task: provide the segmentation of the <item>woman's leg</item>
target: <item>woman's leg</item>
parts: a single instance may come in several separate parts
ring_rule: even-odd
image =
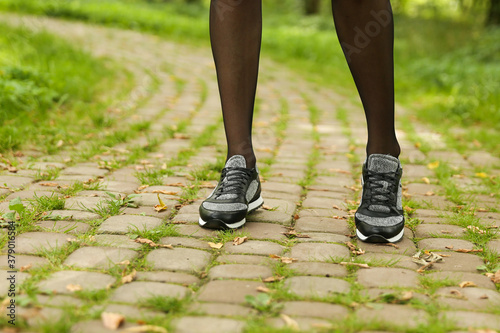
[[[394,27],[390,0],[332,0],[332,7],[337,33],[364,107],[367,121],[368,132],[367,155],[376,153],[387,154],[398,157],[400,152],[400,148],[396,138],[394,124],[394,85],[393,52]]]
[[[235,155],[241,155],[245,157],[248,168],[253,168],[255,164],[255,157],[252,145],[251,136],[252,120],[258,73],[262,26],[261,0],[212,0],[210,12],[210,35],[216,68],[222,107],[228,150],[228,158]]]
[[[363,168],[363,188],[361,202],[355,214],[356,232],[359,239],[368,242],[396,242],[402,239],[404,231],[404,216],[402,208],[401,166],[398,159],[400,148],[395,134],[394,117],[394,86],[393,51],[394,28],[390,0],[332,0],[332,7],[337,33],[364,107],[368,127],[367,158]]]

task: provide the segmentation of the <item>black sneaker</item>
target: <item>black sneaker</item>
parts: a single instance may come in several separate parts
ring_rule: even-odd
[[[401,240],[404,233],[404,215],[402,205],[402,189],[401,182],[402,170],[399,159],[389,155],[375,154],[371,154],[363,166],[362,184],[363,188],[361,202],[355,215],[356,232],[358,239],[365,242],[378,243],[393,243]]]
[[[235,229],[244,225],[246,221],[246,214],[257,209],[263,205],[263,200],[261,196],[261,187],[257,168],[251,169],[246,168],[246,162],[244,157],[240,155],[235,155],[230,158],[222,171],[220,180],[217,186],[207,199],[200,205],[199,212],[200,216],[199,221],[199,225],[205,228],[216,229]]]

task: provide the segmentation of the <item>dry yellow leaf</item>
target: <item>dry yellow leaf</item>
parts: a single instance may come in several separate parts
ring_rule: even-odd
[[[427,165],[428,169],[432,170],[438,168],[440,164],[440,162],[439,161],[435,161],[435,162],[430,163]]]
[[[138,190],[141,191],[149,187],[149,185],[143,185],[139,187]]]
[[[177,195],[178,192],[171,191],[161,190],[153,190],[152,193],[156,193],[168,195]]]
[[[470,281],[464,281],[459,284],[459,287],[463,288],[470,287],[475,287],[477,286],[474,282]]]
[[[420,142],[416,142],[414,145],[417,149],[421,147],[421,143]]]
[[[111,330],[116,330],[124,323],[125,319],[123,315],[115,313],[103,312],[101,315],[101,319],[103,324],[105,328],[107,328]]]
[[[246,236],[242,237],[236,237],[233,241],[233,245],[240,245],[248,240],[248,237]]]
[[[41,186],[51,187],[55,187],[59,186],[58,183],[50,182],[45,182],[37,184]]]
[[[79,285],[77,284],[68,284],[67,286],[66,284],[66,289],[71,292],[80,291],[84,289]]]
[[[159,193],[157,193],[157,197],[158,197],[159,204],[154,206],[154,209],[158,212],[159,212],[163,211],[167,209],[167,207],[161,199],[159,195]]]
[[[208,242],[208,244],[211,248],[216,249],[221,249],[223,247],[223,243],[218,243]]]
[[[481,178],[487,178],[489,177],[488,174],[487,174],[483,172],[478,172],[480,173],[475,173],[475,176]]]
[[[23,272],[29,270],[32,266],[32,264],[28,264],[28,265],[23,266],[20,268],[20,272]]]
[[[423,177],[422,180],[424,183],[429,184],[430,184],[430,182],[429,178],[425,177]]]
[[[127,332],[146,333],[168,333],[168,331],[164,328],[159,326],[149,325],[141,325],[143,326],[139,326],[128,328],[124,331]]]
[[[173,246],[170,244],[167,245],[163,244],[158,244],[148,239],[144,238],[138,238],[134,240],[135,242],[143,244],[147,244],[151,247],[156,247],[173,249]]]
[[[125,260],[123,261],[118,263],[118,265],[129,265],[130,263],[130,261],[129,260]]]
[[[284,314],[280,314],[281,319],[285,322],[285,326],[295,331],[299,331],[299,326],[297,322],[288,316]]]
[[[133,269],[133,271],[129,274],[125,276],[123,276],[121,281],[123,284],[130,283],[134,280],[135,280],[137,273],[135,269]]]
[[[339,264],[346,266],[348,265],[355,266],[362,268],[369,268],[371,267],[367,264],[356,263],[350,262],[342,262]]]
[[[266,278],[262,280],[262,281],[267,283],[272,282],[280,281],[284,279],[284,277],[282,276],[273,276]]]
[[[264,293],[269,293],[272,291],[268,288],[263,286],[258,286],[256,289],[256,291]]]

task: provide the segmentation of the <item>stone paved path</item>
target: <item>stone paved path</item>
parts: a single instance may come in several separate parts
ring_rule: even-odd
[[[25,24],[34,29],[44,28],[78,44],[96,56],[108,57],[128,68],[135,77],[135,89],[117,104],[132,113],[122,128],[139,121],[152,121],[146,135],[135,136],[88,159],[80,158],[93,144],[92,138],[57,155],[44,156],[28,151],[21,155],[17,173],[1,172],[1,211],[8,212],[9,201],[19,197],[30,210],[45,197],[56,205],[38,207],[37,214],[21,221],[16,240],[16,275],[19,288],[17,318],[26,322],[25,332],[108,332],[100,320],[101,312],[121,313],[127,320],[118,332],[139,324],[166,325],[171,332],[267,332],[273,327],[304,331],[375,332],[464,332],[481,328],[500,330],[500,294],[491,277],[500,252],[500,241],[496,232],[500,226],[499,197],[484,181],[483,170],[498,178],[500,160],[484,151],[470,150],[460,154],[448,146],[445,137],[414,121],[406,110],[400,110],[400,137],[403,149],[405,200],[408,224],[403,242],[393,245],[369,245],[353,239],[353,214],[360,192],[359,177],[366,135],[361,108],[353,99],[307,82],[278,64],[263,60],[255,122],[255,145],[263,176],[264,208],[249,216],[247,227],[233,233],[202,230],[196,225],[198,205],[215,184],[214,165],[221,165],[224,149],[218,95],[210,51],[176,44],[140,33],[39,18],[22,18],[2,15],[2,19],[13,24]],[[441,255],[443,259],[422,272],[411,258],[421,250]],[[7,256],[3,254],[0,261],[3,270],[0,281],[2,298],[7,295]],[[113,203],[108,191],[122,197],[138,194],[129,202]],[[55,179],[41,180],[40,173],[57,170]],[[147,152],[147,156],[138,160],[131,155],[138,149]],[[159,196],[167,208],[162,212],[155,211]],[[234,237],[248,237],[243,244],[233,245]],[[442,169],[461,170],[450,178]],[[136,241],[141,238],[152,240],[155,246]],[[470,280],[469,287],[459,285]]]

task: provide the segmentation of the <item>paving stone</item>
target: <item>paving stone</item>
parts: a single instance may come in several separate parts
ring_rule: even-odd
[[[90,291],[104,289],[109,285],[115,283],[115,278],[105,274],[95,272],[75,271],[60,271],[51,275],[48,279],[41,282],[38,286],[41,291],[46,293],[69,294],[73,292],[67,289],[68,284],[80,285],[83,290]]]
[[[55,162],[35,162],[29,165],[29,167],[33,170],[45,171],[53,169],[63,169],[67,166],[63,163]]]
[[[113,216],[105,220],[100,226],[97,230],[98,233],[121,234],[125,234],[129,232],[133,232],[138,229],[140,231],[153,229],[161,226],[163,223],[161,219],[148,216],[126,215],[120,215],[116,216]]]
[[[465,233],[463,227],[458,226],[454,225],[438,224],[421,224],[417,226],[415,236],[419,238],[437,237],[445,235],[446,236],[457,237],[462,237]]]
[[[308,232],[303,236],[310,236],[306,238],[297,238],[295,239],[299,242],[314,242],[335,243],[345,243],[345,242],[350,240],[350,238],[346,236],[342,235],[329,233],[324,233]]]
[[[280,255],[284,252],[284,247],[278,244],[272,242],[262,241],[258,241],[250,240],[236,246],[231,242],[227,242],[224,246],[225,252],[229,254],[246,254],[265,255],[267,256],[271,254]]]
[[[300,243],[293,246],[291,250],[290,256],[300,261],[329,261],[340,258],[344,259],[350,257],[350,252],[345,246],[336,244],[312,243]]]
[[[350,234],[350,232],[347,221],[342,219],[338,219],[323,217],[302,217],[297,220],[295,226],[295,230],[301,233],[314,232],[322,232],[333,233],[343,235]],[[338,211],[342,215],[337,215],[342,217],[346,213]]]
[[[336,199],[321,197],[312,197],[308,195],[302,204],[302,207],[307,208],[312,208],[329,209],[333,208],[333,205],[337,206],[344,210],[346,208],[346,204],[344,200],[345,199]]]
[[[198,238],[213,237],[217,236],[218,231],[209,229],[201,228],[198,224],[194,225],[193,224],[189,225],[190,224],[183,225],[185,224],[180,224],[176,226],[177,228],[177,232],[182,235],[185,236],[194,237]]]
[[[387,266],[403,268],[414,270],[419,268],[420,266],[412,261],[411,257],[407,255],[392,254],[382,253],[367,253],[359,257],[372,266]]]
[[[346,199],[350,199],[350,196],[344,193],[335,192],[331,191],[323,191],[309,190],[307,194],[307,199],[322,200],[330,204],[329,205],[328,207],[324,207],[327,209],[331,209],[332,208],[334,203],[336,200],[340,200],[343,203],[339,205],[337,204],[341,208],[345,206],[345,201]],[[316,206],[312,206],[310,207],[314,207]],[[329,199],[324,199],[327,198]]]
[[[441,316],[446,318],[450,322],[454,324],[459,327],[468,328],[484,328],[496,330],[500,330],[500,317],[496,314],[492,314],[482,313],[470,311],[446,311],[441,314]]]
[[[350,289],[350,284],[343,280],[329,277],[305,276],[295,276],[285,280],[285,286],[289,288],[289,292],[297,295],[301,297],[326,297],[333,293],[347,293]]]
[[[200,250],[184,248],[175,248],[173,249],[158,249],[151,252],[146,256],[147,261],[153,265],[154,269],[175,271],[192,272],[198,272],[203,270],[209,263],[212,255],[208,252]]]
[[[97,245],[102,246],[106,246],[122,248],[137,250],[143,246],[141,244],[136,242],[127,236],[125,235],[115,235],[103,234],[94,236]]]
[[[219,265],[214,267],[210,269],[208,276],[212,279],[219,279],[217,278],[226,279],[264,279],[273,276],[271,268],[264,266],[260,265],[242,264],[227,264],[225,265]]]
[[[101,177],[106,175],[109,171],[105,169],[101,169],[97,167],[93,164],[94,165],[89,165],[89,162],[85,164],[68,167],[66,169],[62,170],[61,175],[83,175],[97,177]]]
[[[57,322],[61,319],[64,314],[63,310],[55,308],[50,308],[48,307],[40,309],[34,308],[23,308],[17,307],[17,315],[20,317],[25,319],[30,327],[36,327],[45,324],[50,323]]]
[[[121,192],[127,194],[131,194],[140,186],[139,182],[131,182],[113,181],[109,180],[111,181],[106,181],[102,183],[104,188],[108,191],[114,191]]]
[[[280,192],[289,193],[295,195],[300,195],[302,191],[302,187],[298,185],[294,184],[287,183],[273,182],[263,182],[262,184],[262,188],[263,192]]]
[[[155,193],[140,193],[142,194],[138,194],[138,196],[133,198],[132,201],[135,204],[139,206],[147,206],[154,207],[154,206],[159,204],[158,195],[159,195],[161,200],[164,202],[167,207],[175,206],[178,202],[175,200],[179,197],[172,195],[161,194]]]
[[[346,186],[350,186],[354,185],[354,183],[351,177],[342,177],[340,176],[338,177],[320,176],[315,179],[315,184],[328,185],[329,185],[342,188]]]
[[[487,152],[481,151],[477,151],[472,153],[467,158],[469,162],[475,165],[482,166],[500,166],[500,160],[499,158],[494,156]]]
[[[261,265],[272,265],[275,261],[269,257],[264,256],[252,255],[221,255],[217,257],[216,261],[220,263],[229,264],[240,264]]]
[[[39,198],[44,197],[62,197],[63,195],[59,193],[53,191],[41,190],[24,190],[12,193],[5,198],[5,201],[10,201],[16,198],[18,198],[22,200],[31,200],[35,198],[35,196]]]
[[[11,289],[9,288],[13,287],[11,283],[11,280],[7,280],[14,276],[15,280],[14,286],[16,291],[19,290],[19,286],[28,278],[30,277],[30,274],[23,272],[9,273],[9,271],[7,270],[0,270],[0,297],[5,297],[9,293]]]
[[[495,284],[491,280],[491,279],[479,273],[459,272],[442,271],[440,272],[430,272],[427,276],[435,280],[444,280],[448,282],[455,283],[456,287],[460,283],[464,281],[471,281],[475,283],[479,288],[484,288],[496,290]]]
[[[300,218],[309,217],[330,217],[336,215],[335,212],[337,212],[344,216],[345,212],[339,211],[340,210],[330,209],[304,209],[299,212],[299,216]]]
[[[54,180],[54,182],[59,183],[72,182],[70,183],[81,182],[85,183],[88,182],[94,182],[98,180],[98,176],[86,175],[61,175]]]
[[[162,271],[148,271],[146,272],[137,272],[136,280],[141,281],[145,281],[160,282],[169,283],[184,284],[188,285],[192,284],[199,283],[199,278],[190,274],[185,273]]]
[[[131,283],[125,284],[116,289],[110,297],[110,301],[115,302],[136,304],[143,300],[150,298],[159,296],[166,297],[182,298],[191,292],[189,289],[185,287],[177,285],[157,282],[152,282],[136,281]]]
[[[425,239],[418,242],[419,249],[448,251],[447,250],[469,249],[473,249],[473,244],[468,241],[458,239],[436,238],[432,238],[428,239]],[[445,247],[452,247],[451,249]]]
[[[99,205],[105,204],[107,203],[105,203],[107,199],[98,197],[86,197],[77,196],[66,199],[64,208],[66,209],[79,210],[86,210],[97,209]]]
[[[442,187],[435,185],[431,184],[417,183],[410,183],[405,186],[407,193],[411,195],[412,196],[425,196],[428,192],[437,193],[442,190]]]
[[[418,274],[414,271],[397,268],[393,268],[371,267],[373,268],[359,270],[357,273],[357,281],[362,285],[369,288],[374,287],[411,287],[409,288],[418,287]]]
[[[383,253],[394,254],[413,255],[417,250],[415,244],[408,237],[413,235],[410,229],[405,228],[405,235],[400,242],[393,245],[390,245],[382,243],[363,243],[359,242],[358,245],[364,250],[368,253]]]
[[[292,215],[295,213],[296,207],[296,203],[293,201],[284,200],[268,198],[264,198],[265,202],[265,205],[271,207],[274,211],[278,211],[288,215]],[[266,211],[266,210],[262,208],[258,210],[261,211]]]
[[[494,240],[493,240],[488,243],[487,246],[489,249],[495,251],[500,254],[500,240],[498,239]]]
[[[127,332],[130,328],[138,326],[136,323],[132,323],[126,322],[116,330],[107,329],[103,325],[102,320],[98,319],[99,320],[93,320],[80,322],[73,325],[70,330],[71,333],[102,333],[123,332]]]
[[[338,277],[346,277],[348,273],[346,268],[338,264],[325,263],[319,262],[295,262],[287,266],[296,272],[297,274],[311,276]]]
[[[65,295],[44,295],[38,294],[40,295],[36,295],[36,298],[39,303],[43,305],[47,305],[57,307],[72,306],[79,307],[84,305],[84,301],[80,299],[71,296]]]
[[[323,318],[329,320],[341,320],[348,316],[349,312],[346,308],[340,305],[318,302],[291,301],[293,302],[284,302],[283,304],[284,306],[281,312],[289,316],[297,316],[314,317]]]
[[[322,331],[332,326],[331,322],[325,320],[320,318],[296,317],[298,316],[290,318],[296,322],[301,332],[318,332],[318,330]],[[280,317],[273,318],[266,319],[266,323],[271,326],[277,328],[287,328],[288,326],[286,322]]]
[[[360,291],[360,296],[370,299],[370,301],[374,301],[387,299],[389,294],[396,296],[402,295],[403,291],[384,288],[370,288],[368,289],[364,289]],[[427,295],[422,294],[413,292],[412,299],[417,300],[423,303],[431,303],[431,298]]]
[[[122,212],[123,215],[132,215],[149,216],[165,220],[171,215],[172,211],[172,207],[170,205],[166,210],[159,212],[157,212],[153,207],[141,206],[143,207],[132,208],[134,207],[129,207],[125,208]]]
[[[88,224],[80,222],[56,221],[41,221],[36,223],[37,226],[57,232],[76,234],[82,234],[86,232],[91,228]]]
[[[208,244],[208,242],[193,238],[181,237],[165,237],[160,240],[159,244],[169,244],[175,247],[181,246],[186,247],[203,249],[207,250],[211,250],[211,248]]]
[[[247,216],[246,219],[249,222],[262,222],[275,223],[285,225],[290,225],[292,221],[292,215],[290,214],[284,213],[280,211],[271,211],[260,209],[255,211]]]
[[[127,320],[132,319],[148,319],[156,317],[164,317],[165,313],[157,311],[148,310],[134,306],[129,305],[117,304],[108,304],[103,310],[103,312],[113,313],[117,313],[123,315]]]
[[[451,207],[457,206],[452,202],[447,200],[444,196],[435,195],[433,196],[421,196],[413,197],[413,200],[423,205],[437,209],[446,210],[446,209],[450,211]]]
[[[477,267],[484,264],[483,260],[479,257],[473,254],[459,253],[453,253],[451,254],[447,254],[451,257],[445,257],[442,262],[435,263],[431,269],[432,270],[452,271],[457,272],[470,272],[472,273],[477,272]]]
[[[488,212],[477,212],[476,214],[478,218],[479,218],[481,222],[487,224],[487,225],[496,226],[500,228],[500,213]]]
[[[79,221],[87,221],[96,220],[101,218],[101,216],[97,214],[85,211],[73,210],[55,210],[48,212],[46,219],[55,220],[65,219]]]
[[[247,222],[244,227],[240,229],[244,234],[248,234],[249,239],[258,239],[262,240],[266,239],[275,240],[283,240],[287,237],[283,233],[290,231],[282,225],[271,223]]]
[[[214,280],[209,282],[199,290],[197,300],[204,302],[239,303],[237,304],[246,303],[245,296],[248,295],[256,296],[258,293],[257,288],[265,286],[262,282],[250,281],[226,280]]]
[[[434,177],[434,173],[425,166],[423,165],[419,165],[405,164],[404,167],[404,178],[407,179],[420,179],[424,177],[432,178]]]
[[[448,213],[444,211],[439,210],[427,209],[418,209],[413,212],[412,217],[415,217],[420,219],[424,218],[433,217],[435,218],[447,215]]]
[[[102,198],[109,199],[113,198],[108,194],[111,193],[112,195],[119,196],[124,196],[124,193],[118,192],[105,191],[97,190],[86,190],[78,192],[78,196],[81,197],[97,197]]]
[[[31,265],[32,268],[37,268],[46,265],[50,263],[46,258],[35,256],[16,254],[15,257],[15,269],[17,270],[21,268],[21,267],[25,267]],[[11,270],[8,266],[8,255],[0,255],[0,268],[8,268]]]
[[[68,242],[68,238],[71,238],[67,234],[46,232],[28,232],[20,235],[16,237],[16,247],[15,249],[16,253],[34,254],[40,251],[45,250],[49,250],[65,246]]]
[[[463,309],[468,310],[486,310],[500,307],[500,294],[496,291],[490,289],[474,288],[467,288],[447,287],[445,288],[441,288],[436,291],[436,296],[439,296],[438,301],[440,305],[446,305],[455,310],[459,310]]]
[[[176,328],[176,333],[190,333],[194,332],[201,333],[236,333],[243,332],[245,325],[243,321],[225,318],[210,317],[206,316],[202,317],[187,316],[179,319],[174,322],[173,326],[177,327]]]
[[[215,303],[210,303],[203,302],[199,303],[193,303],[190,308],[191,311],[204,315],[234,317],[248,316],[255,313],[255,311],[248,307],[243,306],[235,304]]]
[[[381,304],[374,308],[369,308],[363,307],[356,311],[356,316],[359,321],[372,324],[376,322],[382,323],[393,326],[393,325],[408,328],[415,328],[420,324],[425,324],[428,320],[428,316],[425,311],[412,308],[406,305]]]
[[[28,185],[34,181],[34,179],[30,177],[14,176],[0,175],[0,185],[5,186],[11,189],[22,188]]]
[[[93,247],[84,247],[78,249],[68,256],[64,263],[66,265],[81,268],[97,268],[108,269],[120,262],[127,260],[132,260],[137,257],[137,253],[134,250],[109,247]]]

